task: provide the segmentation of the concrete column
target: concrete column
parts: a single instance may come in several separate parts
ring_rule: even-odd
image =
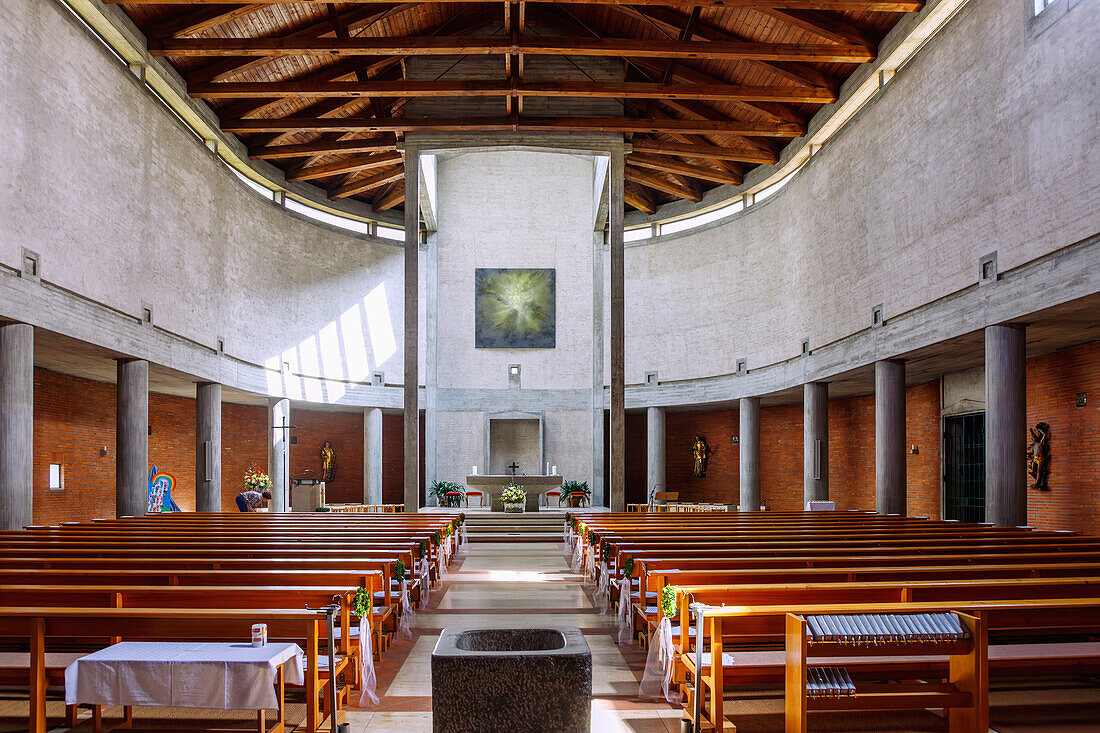
[[[1026,450],[1027,443],[1025,333],[1024,326],[1010,325],[1006,326],[989,326],[985,330],[986,436],[986,521],[1006,527],[1027,525],[1027,495]]]
[[[610,410],[610,507],[613,512],[625,512],[625,307],[624,248],[624,155],[621,151],[612,152],[609,170],[610,303],[610,365],[611,373]]]
[[[146,514],[148,503],[148,472],[149,468],[148,449],[148,383],[149,363],[143,360],[118,360],[117,366],[116,479],[116,516],[142,516]]]
[[[0,326],[0,530],[20,529],[33,523],[33,499],[32,476],[33,452],[33,326],[13,323]]]
[[[272,485],[272,499],[269,503],[270,512],[290,512],[290,482],[289,459],[290,421],[290,399],[272,399],[269,403],[268,422],[269,444],[269,475]]]
[[[740,486],[739,511],[758,511],[761,504],[760,479],[760,401],[758,397],[748,397],[739,399],[739,472]]]
[[[829,500],[828,467],[828,384],[823,382],[812,382],[804,384],[804,502]]]
[[[647,499],[651,500],[656,492],[666,491],[666,446],[665,413],[664,408],[650,407],[647,411]]]
[[[405,188],[404,301],[404,377],[403,381],[404,403],[404,503],[406,512],[418,512],[420,498],[419,477],[419,444],[418,361],[419,333],[418,329],[419,279],[419,152],[415,147],[406,147],[404,159]]]
[[[892,514],[905,515],[907,510],[906,450],[906,426],[905,363],[899,360],[880,360],[875,363],[875,421],[876,511],[881,514]]]
[[[604,353],[604,264],[604,234],[602,230],[594,232],[592,252],[593,266],[592,312],[593,316],[592,365],[592,394],[591,401],[592,423],[592,473],[591,477],[592,501],[593,506],[608,506],[605,488],[604,471],[606,456],[604,425],[604,396],[605,376]]]
[[[378,408],[364,408],[364,474],[363,501],[367,504],[382,504],[382,442],[383,428],[382,411]]]
[[[196,512],[218,512],[222,511],[221,490],[221,448],[222,442],[221,409],[222,385],[215,383],[199,383],[196,388],[196,475],[195,480]]]

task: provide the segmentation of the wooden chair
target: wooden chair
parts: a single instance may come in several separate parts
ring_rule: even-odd
[[[548,508],[550,505],[550,500],[551,496],[556,497],[558,502],[559,507],[561,504],[562,491],[558,490],[552,490],[545,492],[544,497],[545,504]]]
[[[461,506],[461,502],[465,497],[464,493],[460,491],[448,491],[444,496],[445,506],[449,507],[454,506]],[[467,507],[468,505],[468,499],[467,501]]]
[[[481,507],[485,505],[484,499],[485,497],[485,493],[481,491],[475,490],[467,490],[465,494],[466,502],[466,506],[469,507],[469,496],[478,496],[478,506]]]

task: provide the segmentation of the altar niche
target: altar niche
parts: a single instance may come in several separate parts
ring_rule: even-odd
[[[486,419],[486,445],[488,454],[484,464],[489,468],[488,473],[496,475],[509,475],[513,473],[512,464],[518,464],[515,473],[517,477],[525,475],[541,475],[545,473],[544,456],[544,428],[542,416],[536,413],[511,412],[488,415]]]

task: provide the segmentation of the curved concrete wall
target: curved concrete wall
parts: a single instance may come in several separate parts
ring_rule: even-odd
[[[723,223],[629,247],[626,254],[627,320],[627,383],[642,383],[646,371],[658,370],[661,382],[731,374],[742,357],[753,370],[800,356],[803,337],[816,349],[870,328],[872,307],[882,303],[887,320],[976,284],[979,258],[996,250],[1001,273],[1100,233],[1100,93],[1100,55],[1095,54],[1095,29],[1100,26],[1100,6],[1081,3],[1037,37],[1031,38],[1023,1],[987,0],[969,3],[860,113],[777,194]],[[969,331],[983,327],[986,313],[975,313]]]
[[[316,401],[343,400],[345,385],[322,386],[315,381],[264,375],[254,365],[268,365],[306,375],[369,381],[372,369],[384,369],[399,381],[402,343],[402,255],[400,246],[346,233],[293,216],[248,189],[102,46],[58,4],[39,0],[11,0],[0,25],[0,99],[0,127],[8,132],[0,159],[0,263],[19,269],[24,247],[41,254],[41,277],[54,289],[69,292],[119,313],[139,318],[144,303],[152,306],[155,327],[212,350],[223,336],[229,364],[208,363],[201,354],[179,347],[167,355],[154,353],[140,330],[113,340],[72,330],[67,314],[36,307],[32,323],[152,360],[187,373],[213,377],[229,384],[279,392]],[[0,299],[1,315],[16,318],[20,307]]]

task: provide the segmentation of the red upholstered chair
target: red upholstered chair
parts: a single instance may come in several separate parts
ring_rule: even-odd
[[[481,491],[471,490],[467,490],[465,495],[466,501],[466,506],[469,507],[469,496],[477,496],[479,500],[479,507],[484,505],[484,498],[485,494]]]
[[[588,499],[588,497],[586,493],[582,491],[577,491],[569,493],[569,505],[575,507],[582,507]]]
[[[550,501],[551,497],[557,498],[559,506],[561,501],[561,491],[557,490],[546,491],[544,495],[545,497],[545,504],[548,508],[550,505]]]
[[[445,505],[449,507],[452,506],[456,507],[461,506],[461,502],[464,496],[463,492],[459,491],[450,491],[445,493],[444,497]]]

